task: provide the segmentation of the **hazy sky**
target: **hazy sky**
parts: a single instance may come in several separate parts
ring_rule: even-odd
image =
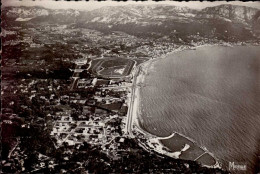
[[[139,2],[129,1],[125,2],[109,1],[102,2],[92,1],[86,2],[88,1],[77,1],[79,2],[71,1],[65,1],[43,0],[34,0],[36,1],[28,0],[2,0],[3,6],[42,6],[47,8],[56,9],[69,9],[67,8],[76,9],[80,9],[91,10],[105,6],[119,6],[131,4],[166,4],[180,6],[184,7],[184,6],[196,9],[199,9],[211,6],[214,6],[222,4],[228,4],[241,5],[253,7],[258,8],[260,9],[260,2],[243,2],[239,1],[227,2],[223,1],[207,2],[194,2],[196,1],[190,2],[177,2],[169,1],[155,2],[148,0],[150,1],[144,2]]]

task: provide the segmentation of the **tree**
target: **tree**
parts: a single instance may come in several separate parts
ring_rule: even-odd
[[[91,74],[86,70],[82,71],[79,75],[80,78],[90,79],[91,78]]]

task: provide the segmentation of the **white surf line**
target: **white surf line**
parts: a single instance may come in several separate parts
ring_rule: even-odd
[[[169,139],[173,137],[174,137],[175,133],[174,131],[172,134],[166,137],[156,137],[160,140],[164,140]]]

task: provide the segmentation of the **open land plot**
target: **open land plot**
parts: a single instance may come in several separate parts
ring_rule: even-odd
[[[118,58],[108,58],[106,59],[99,59],[94,60],[94,63],[92,67],[91,68],[91,72],[97,75],[98,76],[105,78],[121,78],[129,75],[132,69],[136,62],[136,61],[130,59]]]

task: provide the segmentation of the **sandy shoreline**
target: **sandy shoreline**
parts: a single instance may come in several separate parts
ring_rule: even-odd
[[[145,77],[152,68],[153,63],[158,60],[163,59],[169,55],[178,52],[186,50],[195,49],[200,47],[211,46],[215,46],[220,44],[213,45],[205,44],[206,45],[201,45],[194,47],[180,47],[177,49],[164,55],[159,58],[153,59],[151,59],[139,65],[134,69],[133,74],[136,78],[135,85],[133,81],[133,85],[134,89],[135,87],[134,93],[132,93],[134,99],[133,103],[132,112],[132,130],[137,138],[139,136],[145,137],[147,140],[145,144],[140,142],[142,147],[149,151],[154,151],[162,155],[165,155],[173,158],[178,159],[182,152],[184,152],[190,148],[190,147],[187,143],[181,150],[174,152],[173,152],[168,148],[164,146],[161,142],[161,140],[164,140],[169,139],[174,137],[174,135],[179,135],[183,137],[188,141],[192,142],[196,145],[195,141],[177,132],[173,132],[170,136],[166,137],[159,137],[152,134],[141,128],[140,123],[141,120],[142,122],[142,117],[140,117],[141,113],[140,100],[140,87],[144,87],[144,83]],[[216,163],[214,165],[206,166],[208,165],[203,165],[203,166],[211,168],[220,168],[220,165],[218,161],[214,155],[208,151],[205,147],[198,147],[200,148],[206,153],[213,157],[215,159]]]

